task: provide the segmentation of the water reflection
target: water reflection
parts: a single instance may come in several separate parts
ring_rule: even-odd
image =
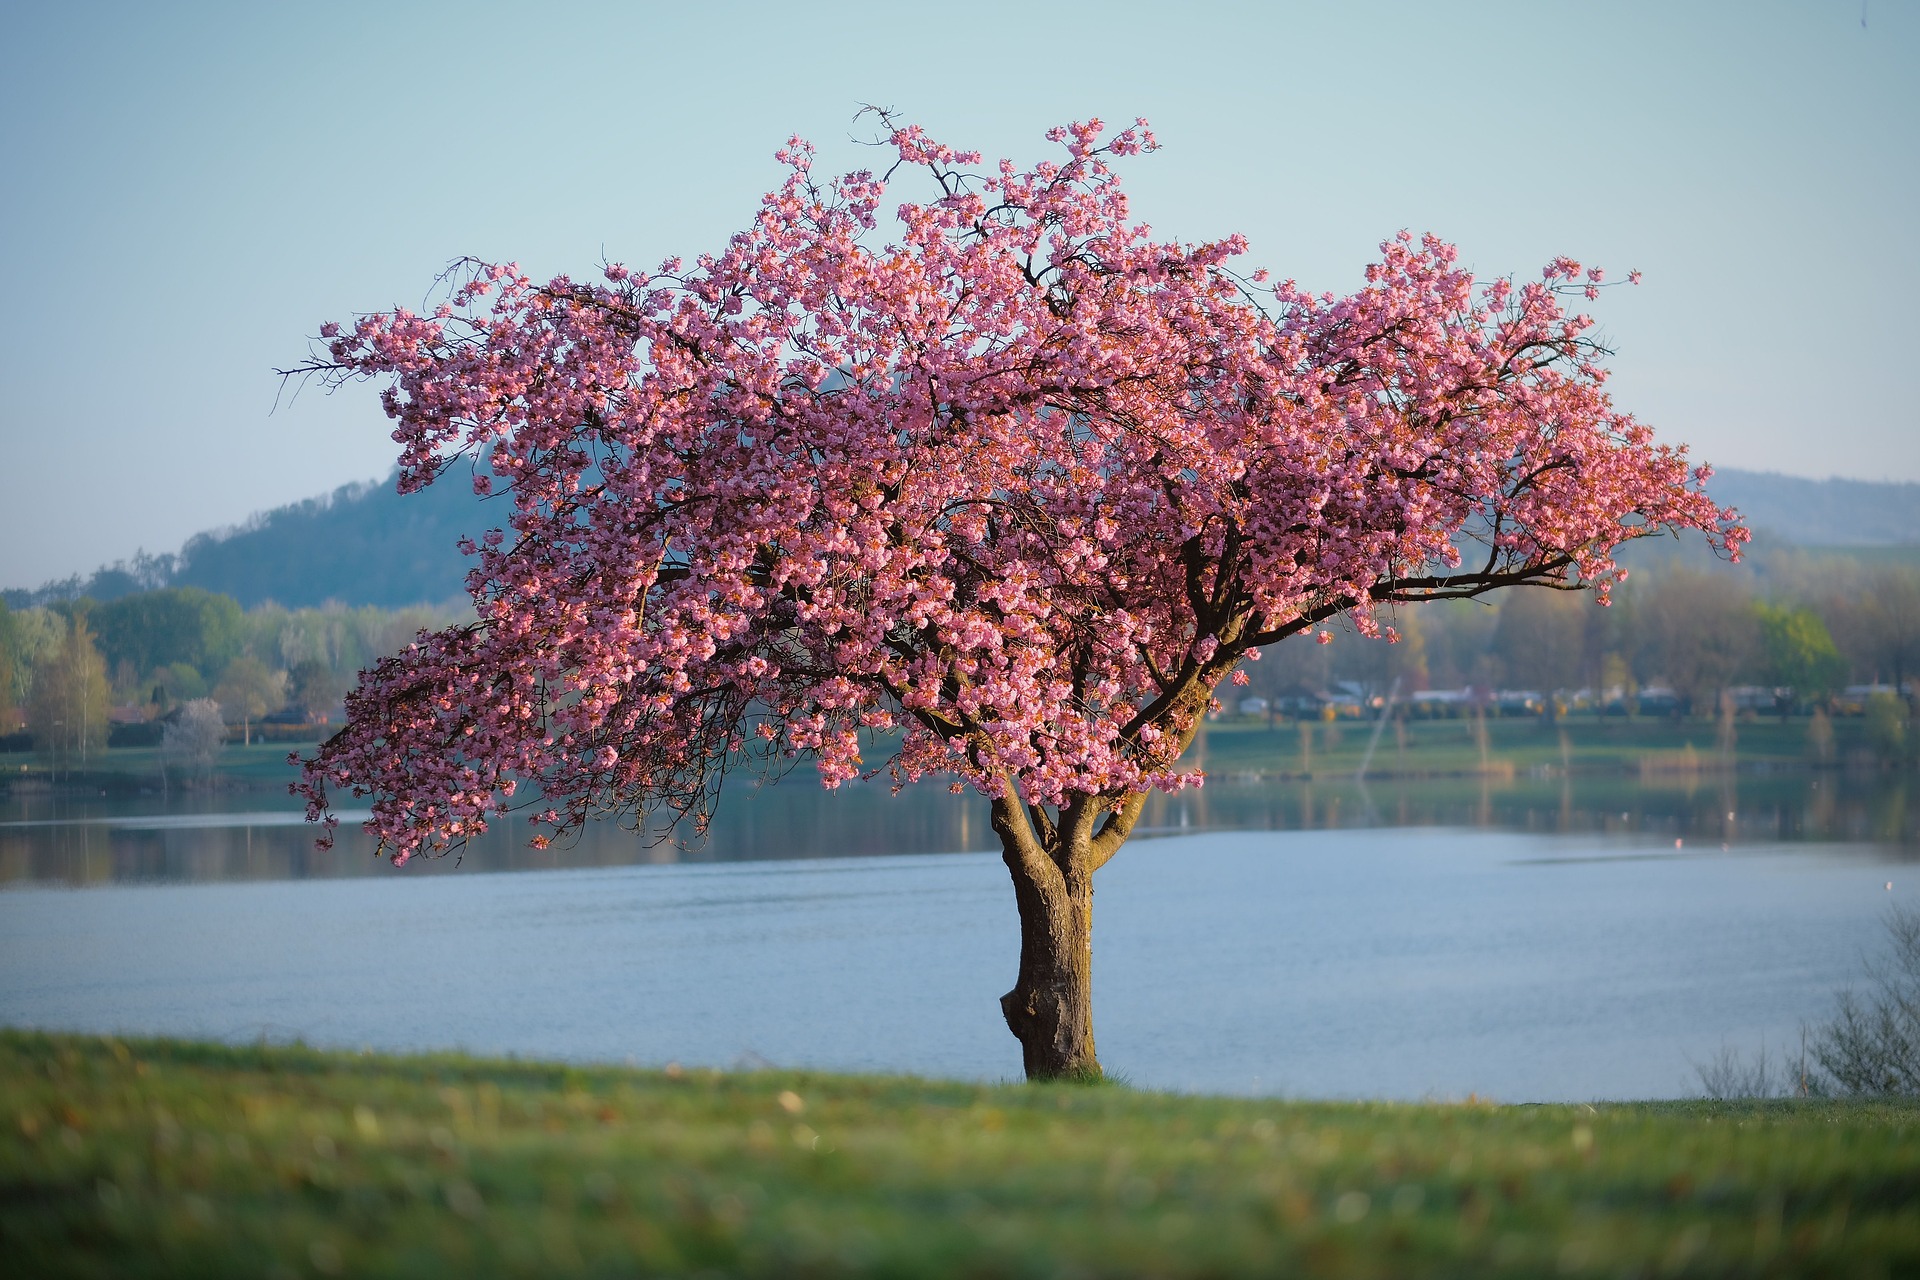
[[[1679,778],[1664,784],[1628,776],[1299,782],[1217,778],[1203,788],[1152,800],[1139,828],[1140,837],[1219,830],[1303,830],[1376,826],[1481,827],[1534,832],[1651,835],[1715,849],[1762,841],[1847,841],[1883,844],[1895,858],[1920,858],[1920,816],[1908,802],[1910,774],[1835,771]],[[0,885],[304,879],[392,873],[356,825],[365,812],[345,813],[337,847],[319,852],[299,814],[269,792],[200,796],[72,799],[42,794],[0,798]],[[853,785],[828,794],[798,775],[775,786],[731,789],[707,839],[690,844],[600,823],[567,847],[531,850],[517,824],[501,824],[455,858],[418,861],[399,875],[443,874],[456,868],[490,871],[995,850],[984,802],[934,786],[909,787],[896,797],[884,784]]]

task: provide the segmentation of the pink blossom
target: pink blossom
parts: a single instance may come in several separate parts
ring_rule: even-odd
[[[1159,241],[1129,216],[1112,159],[1153,149],[1144,125],[1110,137],[1090,120],[1054,131],[1056,159],[955,175],[981,161],[907,126],[892,133],[896,177],[814,175],[810,146],[784,147],[785,178],[723,250],[648,276],[609,266],[595,283],[531,280],[513,265],[474,264],[433,316],[397,310],[326,328],[328,377],[378,379],[400,449],[400,489],[423,489],[458,459],[482,463],[512,501],[505,528],[470,543],[475,621],[428,635],[363,674],[342,729],[305,762],[300,791],[322,821],[336,789],[373,797],[369,827],[395,859],[448,849],[511,808],[518,783],[542,797],[539,842],[601,815],[665,810],[701,821],[722,769],[808,757],[827,787],[885,768],[897,782],[943,774],[986,795],[1048,805],[1198,784],[1177,764],[1217,686],[1267,645],[1347,617],[1362,636],[1381,635],[1382,606],[1541,581],[1606,590],[1623,576],[1613,552],[1629,538],[1689,528],[1736,556],[1747,532],[1708,499],[1688,458],[1611,403],[1591,319],[1562,309],[1561,289],[1596,289],[1602,275],[1559,257],[1535,281],[1475,279],[1437,236],[1394,235],[1351,295],[1307,294],[1289,281],[1257,301],[1233,261],[1245,241]],[[883,200],[912,179],[927,201],[899,205],[899,237],[881,238]]]

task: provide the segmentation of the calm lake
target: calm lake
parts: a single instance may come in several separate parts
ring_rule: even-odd
[[[894,1071],[973,1079],[1013,1079],[1020,1059],[996,1007],[1013,974],[1018,942],[1011,893],[978,804],[924,789],[893,798],[877,785],[828,796],[798,780],[728,797],[712,839],[690,852],[602,826],[569,849],[537,853],[496,832],[464,858],[394,870],[373,861],[356,831],[325,855],[310,850],[311,833],[267,795],[88,803],[29,796],[0,801],[0,1024],[403,1050],[452,1047],[543,1058]],[[1881,945],[1880,922],[1890,902],[1920,903],[1920,877],[1903,779],[1830,775],[1709,781],[1657,790],[1620,783],[1214,784],[1157,803],[1138,837],[1096,882],[1096,1026],[1102,1062],[1140,1087],[1317,1097],[1488,1097],[1510,1101],[1679,1096],[1698,1089],[1693,1067],[1726,1046],[1786,1048]]]

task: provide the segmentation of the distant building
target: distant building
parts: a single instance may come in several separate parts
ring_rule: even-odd
[[[1677,714],[1682,706],[1678,694],[1671,686],[1651,685],[1641,689],[1636,700],[1639,713],[1647,715],[1666,715]]]
[[[1414,715],[1421,717],[1449,717],[1461,715],[1476,702],[1473,691],[1465,688],[1452,690],[1440,689],[1419,690],[1409,695],[1408,701]]]
[[[1544,695],[1540,691],[1526,690],[1497,690],[1491,699],[1493,706],[1503,715],[1536,715],[1543,711],[1546,704]]]

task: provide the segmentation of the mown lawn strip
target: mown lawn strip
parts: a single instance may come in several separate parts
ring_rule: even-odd
[[[886,1077],[587,1068],[439,1055],[398,1057],[0,1031],[0,1250],[13,1274],[58,1276],[561,1275],[935,1276],[1900,1275],[1920,1271],[1920,1108],[1909,1102],[1668,1103],[1549,1106],[1334,1104],[1171,1096],[1112,1087],[975,1085]]]

